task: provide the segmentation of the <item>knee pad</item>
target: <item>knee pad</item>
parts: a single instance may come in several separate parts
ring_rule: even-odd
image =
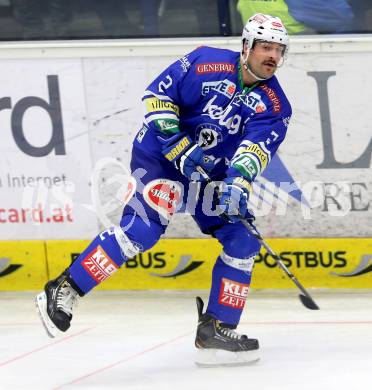
[[[163,227],[155,222],[148,225],[139,217],[134,217],[130,226],[128,225],[112,227],[100,233],[80,255],[69,268],[69,272],[72,279],[82,292],[86,293],[110,276],[119,269],[125,261],[150,248],[157,242],[160,236],[164,231]]]
[[[237,224],[232,224],[224,225],[213,234],[223,246],[223,251],[221,254],[221,259],[227,264],[235,268],[240,269],[245,267],[254,262],[255,257],[258,255],[261,246],[258,240],[253,236],[250,233],[241,223]]]
[[[156,244],[160,237],[165,231],[166,227],[162,225],[156,221],[149,219],[145,220],[139,216],[134,214],[124,214],[120,223],[120,228],[122,231],[134,245],[138,246],[140,252],[144,252],[152,247]]]

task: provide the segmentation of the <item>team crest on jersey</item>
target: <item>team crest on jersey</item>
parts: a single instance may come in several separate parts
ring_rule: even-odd
[[[196,129],[196,141],[200,147],[204,150],[210,149],[216,146],[220,142],[222,141],[222,129],[218,126],[214,124],[209,123],[205,123],[200,125]]]
[[[181,199],[181,186],[177,182],[166,179],[157,179],[150,182],[144,187],[143,194],[145,200],[147,204],[165,218],[168,219],[176,212],[177,208],[180,203]]]
[[[202,85],[202,95],[205,96],[211,91],[216,91],[220,93],[229,98],[230,98],[234,95],[236,88],[236,84],[227,79],[224,79],[224,80],[205,82]]]

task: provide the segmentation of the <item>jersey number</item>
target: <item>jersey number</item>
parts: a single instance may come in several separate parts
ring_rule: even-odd
[[[165,81],[161,81],[158,86],[159,92],[164,92],[165,89],[169,88],[172,84],[172,79],[168,74]]]

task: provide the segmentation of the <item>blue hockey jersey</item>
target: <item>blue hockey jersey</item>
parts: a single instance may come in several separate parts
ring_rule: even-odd
[[[149,154],[164,158],[161,151],[162,147],[159,137],[164,139],[182,131],[203,148],[206,155],[215,159],[215,168],[211,173],[211,177],[216,177],[222,173],[228,176],[243,176],[251,182],[265,169],[285,137],[291,114],[291,107],[275,76],[249,87],[243,85],[240,66],[240,53],[229,50],[207,47],[200,47],[169,66],[149,85],[143,97],[145,109],[144,126],[137,135],[134,145]]]

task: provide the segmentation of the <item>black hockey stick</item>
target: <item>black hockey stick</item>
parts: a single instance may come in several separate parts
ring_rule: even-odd
[[[298,295],[303,305],[307,308],[311,310],[319,310],[319,307],[307,291],[293,274],[289,270],[285,265],[281,259],[270,247],[264,240],[253,224],[247,220],[241,217],[240,220],[246,228],[260,243],[273,258],[277,264],[294,283],[298,288],[303,293]],[[207,182],[213,184],[205,171],[198,167],[198,171]]]
[[[303,294],[299,294],[299,298],[305,307],[311,310],[319,310],[319,307],[307,291],[297,279],[289,270],[282,261],[280,257],[276,254],[264,240],[253,224],[245,219],[241,218],[241,222],[254,237],[257,238],[260,243],[273,258],[277,264],[295,284]]]

